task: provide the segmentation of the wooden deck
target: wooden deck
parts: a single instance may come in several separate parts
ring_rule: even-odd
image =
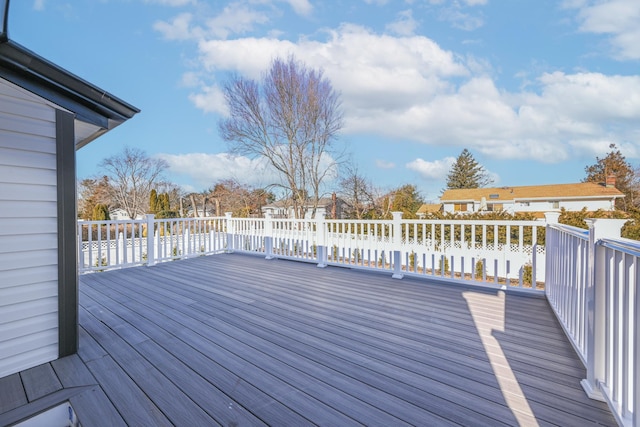
[[[616,425],[605,404],[588,399],[578,383],[586,373],[544,299],[445,285],[409,278],[396,280],[384,275],[333,267],[321,269],[311,264],[238,255],[220,255],[81,276],[80,353],[0,380],[0,425],[6,425],[61,401],[70,401],[83,425],[182,426],[326,425],[441,426],[557,425],[561,426]]]

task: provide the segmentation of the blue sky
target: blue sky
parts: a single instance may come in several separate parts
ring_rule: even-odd
[[[585,177],[584,168],[609,151],[609,144],[615,143],[633,166],[640,163],[640,0],[404,0],[315,1],[311,0],[241,0],[229,2],[195,0],[13,0],[9,12],[9,36],[13,40],[143,110],[138,116],[78,152],[78,178],[97,175],[99,161],[131,145],[170,162],[168,178],[188,190],[200,191],[227,177],[254,185],[267,185],[271,178],[260,170],[255,159],[230,156],[227,144],[218,136],[218,121],[227,113],[219,87],[234,73],[257,79],[274,57],[292,54],[312,68],[322,68],[341,95],[346,122],[337,144],[339,149],[351,154],[360,171],[382,190],[410,183],[416,185],[426,199],[437,200],[453,160],[466,147],[488,171],[498,187],[578,182]]]

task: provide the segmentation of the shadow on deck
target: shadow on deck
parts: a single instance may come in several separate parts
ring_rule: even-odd
[[[78,354],[0,380],[0,424],[10,423],[62,400],[70,402],[83,425],[336,425],[488,425],[616,425],[605,404],[588,399],[578,383],[585,377],[584,369],[545,300],[479,289],[443,285],[410,278],[396,280],[384,275],[333,267],[320,269],[311,264],[239,255],[218,255],[156,265],[80,276],[80,349]]]

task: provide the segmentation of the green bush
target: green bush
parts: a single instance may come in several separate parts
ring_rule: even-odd
[[[447,275],[450,273],[449,259],[446,256],[442,257],[441,255],[439,262],[439,270],[442,274],[443,270],[443,259],[444,261],[444,274]]]
[[[522,280],[523,284],[530,285],[534,284],[533,283],[533,271],[532,264],[528,263],[522,266]]]
[[[475,279],[483,279],[485,270],[484,260],[478,260],[475,265]]]

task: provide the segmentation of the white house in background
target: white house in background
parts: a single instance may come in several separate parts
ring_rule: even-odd
[[[530,213],[559,211],[563,208],[568,211],[579,211],[586,207],[588,211],[604,210],[608,211],[615,210],[615,200],[621,198],[625,195],[615,188],[615,180],[609,179],[606,185],[588,182],[584,183],[510,187],[445,190],[440,199],[444,212],[463,212],[504,211],[510,213],[530,212]]]
[[[317,214],[325,213],[325,218],[329,219],[333,218],[342,219],[345,201],[335,196],[320,198],[316,211]],[[295,218],[295,216],[292,202],[289,200],[280,200],[268,205],[263,206],[261,209],[263,215],[270,213],[273,218]],[[310,220],[313,216],[313,204],[305,205],[305,218]]]
[[[76,253],[76,150],[135,115],[139,110],[41,57],[9,39],[6,30],[8,3],[0,0],[0,378],[77,352],[78,338],[78,283]]]
[[[111,220],[129,220],[131,219],[128,214],[124,209],[119,208],[115,209],[114,209],[109,212],[109,216]],[[143,219],[144,215],[139,214],[133,219]]]

